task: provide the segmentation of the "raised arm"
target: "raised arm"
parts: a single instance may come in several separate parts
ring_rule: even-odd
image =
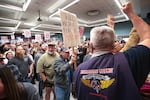
[[[114,16],[109,14],[108,16],[107,14],[107,25],[112,28],[114,29],[115,24],[114,21]]]
[[[142,19],[134,13],[131,2],[129,2],[125,4],[122,6],[122,9],[130,19],[132,22],[134,26],[137,31],[138,34],[140,38],[141,43],[140,44],[144,45],[150,48],[150,26]]]

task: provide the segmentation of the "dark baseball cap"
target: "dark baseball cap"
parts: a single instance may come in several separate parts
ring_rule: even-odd
[[[65,52],[69,53],[70,50],[67,48],[61,48],[60,52],[61,50],[61,52]]]

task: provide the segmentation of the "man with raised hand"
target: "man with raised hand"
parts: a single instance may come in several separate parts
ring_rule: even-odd
[[[111,51],[112,50],[114,46],[113,45],[115,40],[115,36],[113,28],[106,26],[96,27],[91,30],[90,35],[90,43],[92,51],[92,55],[91,59],[79,65],[74,75],[75,87],[77,94],[78,100],[142,100],[142,98],[140,94],[140,88],[144,82],[150,69],[150,26],[146,23],[138,16],[133,12],[132,6],[131,2],[129,2],[122,6],[122,9],[130,19],[132,22],[138,33],[141,40],[140,41],[139,45],[133,47],[124,52],[119,52],[115,54],[112,54]]]

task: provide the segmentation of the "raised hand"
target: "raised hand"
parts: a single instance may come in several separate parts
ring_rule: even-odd
[[[110,15],[107,15],[107,25],[112,28],[114,28],[115,23],[114,22],[114,16]]]
[[[132,3],[130,2],[128,2],[122,6],[122,9],[125,14],[129,17],[132,17],[130,16],[134,13],[133,10]]]

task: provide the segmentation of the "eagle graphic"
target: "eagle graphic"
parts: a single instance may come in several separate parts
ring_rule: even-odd
[[[94,88],[93,89],[97,91],[95,92],[99,93],[100,90],[103,89],[107,88],[112,85],[112,83],[116,80],[114,78],[107,80],[94,80],[96,79],[92,80],[86,79],[81,78],[82,83],[86,86],[90,88]]]

